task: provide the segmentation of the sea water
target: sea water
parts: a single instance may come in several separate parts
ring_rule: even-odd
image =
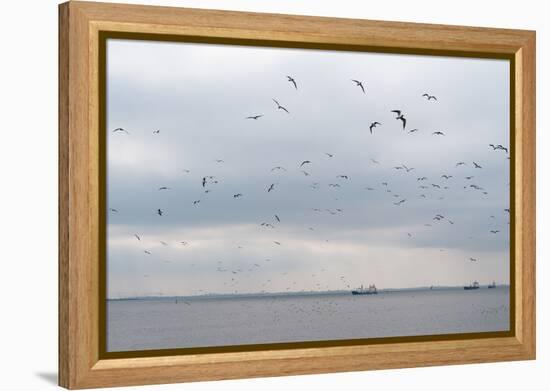
[[[276,296],[230,297],[202,297],[179,299],[170,298],[118,300],[108,300],[107,305],[107,351],[123,351],[289,342],[427,335],[505,331],[510,328],[509,287],[500,286],[493,289],[481,288],[477,290],[445,289],[381,292],[376,295],[353,296],[349,293]]]

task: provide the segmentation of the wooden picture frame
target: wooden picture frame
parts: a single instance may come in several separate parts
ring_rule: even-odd
[[[320,373],[455,364],[535,359],[535,32],[531,31],[282,15],[69,1],[59,6],[59,385],[70,389]],[[104,307],[98,298],[104,285],[104,270],[100,263],[101,237],[105,234],[101,211],[105,208],[100,176],[105,164],[100,151],[100,136],[104,112],[101,108],[100,83],[104,50],[101,36],[105,33],[155,35],[174,40],[191,40],[195,42],[235,42],[258,46],[315,48],[346,50],[498,58],[511,60],[511,165],[511,217],[513,266],[511,272],[512,313],[511,332],[503,336],[468,338],[421,338],[405,341],[397,340],[311,346],[294,346],[286,344],[275,349],[258,348],[165,355],[161,352],[145,357],[104,356],[100,345],[105,342],[99,326],[104,319]]]

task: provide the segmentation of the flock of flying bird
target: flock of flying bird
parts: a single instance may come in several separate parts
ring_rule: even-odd
[[[471,182],[475,175],[458,174],[456,170],[454,174],[444,173],[437,178],[443,182],[431,180],[426,176],[416,176],[416,183],[420,193],[415,196],[421,199],[429,198],[428,190],[449,190],[453,179],[467,180],[461,184],[464,189],[472,189],[485,195],[489,192],[480,186]],[[262,267],[261,263],[254,262],[248,269],[224,267],[223,261],[218,261],[215,271],[229,273],[232,279],[224,284],[235,288],[239,285],[235,275],[246,272],[252,272]],[[394,192],[389,187],[389,182],[380,182],[380,188],[369,186],[363,188],[367,191],[383,191],[391,196],[393,205],[397,207],[404,207],[408,199]],[[197,184],[202,190],[205,195],[211,192],[213,187],[220,183],[221,179],[213,175],[203,175]],[[407,129],[407,118],[402,110],[394,109],[390,113],[396,114],[394,119],[399,122],[403,131],[410,134],[417,133],[419,129]],[[337,190],[353,179],[347,174],[336,175],[336,181],[326,184],[328,188]],[[272,215],[273,221],[258,221],[260,229],[274,229],[283,222],[279,214]],[[445,221],[451,225],[455,224],[454,220],[437,212],[430,221],[425,223],[424,227],[431,227],[435,223]],[[297,163],[295,169],[306,177],[312,176],[311,172],[307,171],[308,167],[314,164],[312,160],[304,160]],[[344,213],[342,207],[336,208],[310,208],[314,212],[321,213],[325,212],[331,215],[336,215]],[[455,164],[455,169],[471,166],[474,171],[483,169],[482,165],[474,161],[470,162],[460,161]],[[493,151],[502,151],[506,154],[506,158],[510,160],[508,148],[500,144],[488,144]],[[288,166],[275,166],[270,169],[270,173],[277,173],[283,175],[292,169]],[[276,111],[280,111],[289,116],[291,112],[277,100],[272,98]],[[265,193],[271,193],[277,190],[278,182],[274,181],[265,184]],[[414,172],[416,168],[401,164],[391,168],[408,173]],[[365,83],[359,80],[351,79],[363,94],[367,94]],[[373,136],[375,128],[382,126],[382,122],[374,121],[368,126],[369,132]],[[419,96],[429,102],[438,102],[437,97],[428,93]],[[253,114],[243,118],[247,120],[257,121],[264,117],[264,114]],[[286,76],[287,80],[296,91],[299,84],[293,76]],[[112,133],[121,133],[131,136],[131,132],[121,127],[113,129]],[[161,219],[167,211],[161,206],[154,211]],[[322,185],[318,182],[313,182],[308,185],[312,190],[319,190]],[[340,282],[347,288],[352,288],[345,276],[340,276]],[[245,198],[246,194],[238,192],[231,195],[235,200]],[[173,187],[167,186],[159,186],[158,191],[171,191]],[[335,158],[335,153],[323,152],[324,157],[330,159]],[[297,287],[298,282],[294,281],[285,290],[290,291]],[[445,136],[444,131],[432,131],[432,136]],[[193,207],[200,207],[201,199],[192,200]],[[120,213],[118,208],[109,208],[109,212],[113,215]],[[266,289],[273,280],[269,279],[262,283],[262,287]],[[161,131],[157,129],[152,131],[153,136],[161,137]],[[488,232],[493,235],[500,233],[502,229],[492,229]],[[142,238],[139,233],[133,233],[134,238],[140,243]],[[143,249],[144,254],[149,256],[154,254],[151,249]],[[272,240],[274,246],[283,246],[281,240]],[[380,165],[379,161],[370,158],[371,165]],[[180,241],[179,245],[186,246],[192,244],[187,241]],[[215,163],[222,164],[226,162],[222,159],[214,159]],[[444,193],[440,192],[437,200],[444,200]],[[468,261],[477,262],[478,258],[470,257]],[[191,170],[183,169],[183,174],[190,174]],[[322,289],[321,283],[317,282],[315,287]],[[159,241],[164,246],[170,245],[165,241]],[[510,211],[507,207],[503,212],[509,215]],[[320,269],[317,273],[324,273],[326,269]],[[314,231],[314,227],[306,227],[310,231]],[[413,234],[408,232],[407,237],[412,238]],[[265,262],[272,262],[269,257]],[[495,219],[494,214],[489,217]],[[286,272],[280,274],[286,276]],[[240,244],[238,248],[243,248]]]

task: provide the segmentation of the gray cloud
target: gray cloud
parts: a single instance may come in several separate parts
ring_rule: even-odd
[[[109,214],[108,267],[110,296],[152,294],[192,294],[201,291],[218,292],[299,289],[342,289],[341,275],[351,284],[375,282],[381,286],[403,287],[421,284],[463,284],[475,279],[508,282],[508,244],[509,164],[504,151],[492,151],[488,143],[509,145],[508,65],[507,61],[419,56],[121,41],[108,42],[108,130],[123,126],[130,134],[108,133],[108,205],[120,212]],[[402,130],[390,109],[402,109],[408,121],[407,129],[419,128],[413,135]],[[350,81],[353,77],[365,81],[366,95]],[[219,183],[202,187],[202,177],[213,175]],[[439,97],[437,102],[427,101],[420,96],[426,91]],[[290,115],[276,109],[272,97],[289,109]],[[288,73],[297,79],[298,91],[285,79]],[[242,269],[236,274],[216,270],[221,261],[227,270]],[[375,120],[383,123],[370,134],[367,126]],[[415,169],[409,173],[392,168],[403,164]],[[265,114],[257,121],[243,119],[252,114]],[[287,172],[271,172],[274,166],[284,166]],[[447,217],[441,221],[432,220],[437,212]],[[469,187],[472,183],[482,187],[487,194]],[[259,226],[263,221],[275,225],[274,229]],[[445,137],[431,135],[433,131],[444,131]],[[272,192],[265,191],[271,183],[277,184]],[[155,214],[160,207],[166,213],[161,217]],[[142,236],[140,243],[133,236],[134,232]],[[393,203],[406,198],[402,207]],[[468,262],[469,257],[479,258],[479,262]],[[300,168],[304,159],[313,162]],[[475,160],[483,169],[472,168]],[[467,166],[454,166],[463,160]],[[348,181],[337,175],[349,175]]]

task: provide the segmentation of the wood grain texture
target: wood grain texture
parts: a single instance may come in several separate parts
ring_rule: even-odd
[[[69,2],[59,6],[59,328],[59,384],[68,389],[84,388],[314,373],[530,359],[535,356],[535,33],[530,31],[296,16],[80,2]],[[100,31],[151,33],[204,38],[251,40],[253,44],[302,45],[344,45],[355,50],[390,50],[422,52],[428,54],[447,52],[484,56],[510,56],[515,62],[514,156],[515,160],[515,272],[516,324],[514,337],[428,342],[415,342],[339,347],[298,349],[99,360],[98,301],[99,211],[99,133],[98,36]]]
[[[523,47],[516,54],[516,62],[521,64],[515,78],[519,81],[516,92],[516,101],[521,102],[516,109],[516,148],[521,147],[521,155],[517,159],[517,167],[521,172],[521,181],[516,181],[516,194],[521,192],[521,205],[516,205],[516,220],[521,222],[521,234],[517,234],[517,241],[521,240],[521,251],[517,256],[517,262],[522,268],[517,290],[522,304],[518,306],[521,310],[521,329],[517,334],[531,358],[535,359],[536,343],[535,299],[536,289],[536,262],[536,138],[536,44],[535,35],[533,32]],[[519,231],[518,226],[515,231]]]
[[[69,304],[68,300],[69,294],[68,284],[69,256],[68,248],[69,244],[69,224],[68,220],[69,184],[68,151],[69,147],[68,136],[69,126],[68,122],[69,114],[69,94],[68,89],[69,85],[68,68],[69,59],[68,40],[68,6],[61,6],[59,10],[59,79],[59,88],[58,92],[59,100],[58,116],[59,120],[59,132],[58,147],[59,153],[58,168],[59,172],[58,179],[58,223],[59,229],[58,242],[58,250],[59,264],[58,268],[59,294],[60,299],[58,305],[59,329],[58,338],[59,347],[58,351],[59,383],[64,385],[69,383],[68,376],[70,372],[69,359],[70,355],[69,346]]]
[[[94,335],[97,331],[97,323],[92,322],[98,315],[94,311],[94,292],[97,292],[97,274],[92,273],[98,262],[94,257],[94,235],[92,222],[97,211],[91,201],[94,197],[92,177],[97,174],[93,172],[94,160],[89,151],[89,139],[95,133],[90,126],[89,119],[94,114],[94,108],[89,103],[90,92],[89,63],[89,28],[87,19],[78,7],[68,3],[59,6],[60,16],[60,158],[59,172],[60,180],[60,258],[59,262],[60,272],[59,290],[60,310],[59,326],[60,330],[60,353],[59,384],[65,387],[73,388],[90,373],[90,369],[97,361]]]
[[[150,32],[170,34],[277,40],[293,42],[344,43],[348,45],[382,46],[403,48],[472,51],[484,53],[515,53],[526,40],[525,32],[518,30],[426,24],[319,17],[310,17],[275,14],[192,9],[184,8],[82,2],[72,2],[95,21],[108,22],[108,26],[115,31]]]

